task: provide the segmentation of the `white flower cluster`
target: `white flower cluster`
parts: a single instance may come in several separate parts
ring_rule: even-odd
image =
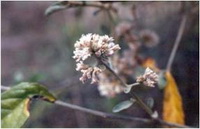
[[[145,73],[141,76],[137,77],[137,80],[135,80],[139,83],[141,83],[145,85],[145,86],[154,87],[154,86],[158,81],[158,75],[153,71],[149,68],[146,68]]]
[[[81,63],[77,63],[77,68],[76,69],[77,71],[81,71],[83,74],[81,78],[80,76],[80,81],[84,82],[83,83],[88,79],[92,78],[91,84],[92,83],[94,83],[98,81],[97,75],[102,72],[102,69],[99,68],[94,66],[95,67],[88,66],[90,65],[83,64],[83,62],[79,62]]]
[[[102,60],[106,58],[107,59],[108,57],[113,55],[116,51],[120,49],[119,45],[114,44],[114,40],[113,38],[106,35],[105,36],[101,36],[96,34],[90,34],[84,35],[74,44],[75,49],[73,58],[75,59],[77,63],[77,67],[76,69],[77,71],[81,71],[83,74],[81,78],[79,79],[83,82],[87,81],[86,80],[91,78],[92,80],[91,84],[92,83],[94,83],[98,81],[97,75],[102,72],[102,70],[99,66],[98,68],[98,63],[95,63],[95,65],[85,64],[86,59],[90,60],[89,59],[90,57],[95,56]],[[97,62],[99,61],[94,61]]]

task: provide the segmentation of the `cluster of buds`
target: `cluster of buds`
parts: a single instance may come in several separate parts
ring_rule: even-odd
[[[81,78],[80,76],[80,81],[84,82],[83,83],[89,78],[93,79],[92,80],[91,83],[94,83],[98,81],[97,75],[102,72],[102,68],[101,70],[100,68],[95,66],[93,67],[92,67],[88,65],[82,63],[84,62],[80,62],[78,63],[77,64],[77,68],[76,69],[77,71],[81,71],[83,74]]]
[[[149,68],[146,68],[145,73],[142,75],[136,78],[138,79],[136,80],[137,82],[142,84],[146,86],[152,87],[156,86],[155,85],[158,81],[158,75],[153,71]]]
[[[81,71],[83,74],[81,78],[80,79],[83,83],[88,79],[92,79],[92,83],[98,82],[98,74],[102,72],[103,70],[100,66],[99,62],[97,59],[97,58],[103,61],[105,61],[117,51],[120,49],[119,45],[117,45],[113,42],[114,40],[113,38],[106,35],[105,36],[101,36],[96,34],[90,34],[84,35],[74,44],[75,49],[73,58],[75,59],[77,63],[77,67],[76,69],[77,71]],[[88,59],[90,63],[88,63],[87,65]],[[92,62],[90,61],[91,59],[92,61]]]

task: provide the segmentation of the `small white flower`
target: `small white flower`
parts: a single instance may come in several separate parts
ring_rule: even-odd
[[[83,74],[81,78],[79,79],[83,82],[87,81],[86,80],[91,78],[93,83],[98,81],[98,79],[97,75],[102,72],[102,69],[100,68],[97,60],[93,58],[95,56],[102,60],[103,61],[107,61],[108,57],[112,56],[114,53],[120,49],[119,45],[114,44],[114,40],[113,38],[106,35],[105,36],[101,36],[96,34],[89,34],[85,35],[81,35],[83,36],[74,44],[75,49],[73,58],[75,59],[77,63],[77,67],[76,69],[77,71],[81,71]],[[92,60],[93,64],[92,62],[88,60]],[[88,65],[87,62],[90,62]]]
[[[154,87],[154,86],[158,81],[158,75],[153,71],[149,68],[147,67],[144,74],[141,76],[137,77],[137,80],[135,80],[139,83],[141,83],[145,85],[145,86]]]

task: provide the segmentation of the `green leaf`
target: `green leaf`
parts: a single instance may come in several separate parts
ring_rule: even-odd
[[[165,71],[161,71],[158,76],[158,85],[159,89],[164,89],[167,83],[167,81],[165,75]]]
[[[119,112],[128,108],[133,105],[133,103],[136,101],[133,99],[129,100],[127,100],[120,103],[115,106],[112,111],[116,113],[117,112]]]
[[[50,93],[49,93],[47,89],[40,85],[36,83],[32,83],[24,82],[12,87],[10,90],[6,91],[1,94],[1,123],[3,128],[18,128],[22,126],[28,118],[30,116],[29,109],[29,105],[31,98],[35,96],[39,96],[44,99],[51,102],[53,102],[57,99]]]

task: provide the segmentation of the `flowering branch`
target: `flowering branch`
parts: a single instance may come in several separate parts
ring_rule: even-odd
[[[146,123],[154,122],[154,121],[159,123],[163,125],[169,126],[170,127],[187,128],[191,128],[191,127],[183,125],[176,124],[174,123],[166,122],[158,118],[154,119],[149,119],[136,117],[132,117],[128,116],[120,115],[109,113],[98,111],[86,108],[72,104],[64,102],[60,100],[56,100],[53,104],[54,104],[66,107],[71,109],[80,111],[91,114],[96,116],[100,116],[100,117],[112,119],[125,120],[134,121],[138,121]],[[1,86],[1,90],[8,90],[11,88],[6,86]],[[46,100],[39,98],[40,99],[43,101],[47,101]],[[47,102],[49,102],[48,100]]]
[[[106,63],[107,61],[108,63],[108,58],[113,55],[116,51],[120,49],[119,45],[114,44],[114,39],[111,37],[106,36],[108,35],[102,36],[95,34],[88,34],[86,35],[82,35],[82,36],[74,45],[75,49],[73,58],[75,59],[77,63],[77,67],[76,69],[77,71],[81,71],[83,74],[81,78],[80,79],[83,83],[88,79],[92,79],[91,83],[99,82],[98,81],[97,75],[101,73],[104,70],[98,66],[102,65],[105,66],[120,82],[126,91],[127,87],[128,88],[130,89],[129,85],[124,82]],[[143,76],[139,77],[139,82],[137,79],[137,82],[143,84],[147,86],[151,86],[152,87],[156,82],[157,76],[158,75],[148,68],[147,68]],[[132,91],[132,95],[136,100],[141,107],[153,118],[153,111],[133,92]],[[89,64],[89,60],[91,61]],[[156,118],[158,117],[157,115]]]

